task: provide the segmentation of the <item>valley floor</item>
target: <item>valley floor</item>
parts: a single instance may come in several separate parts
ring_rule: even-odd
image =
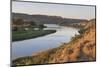
[[[57,30],[30,30],[26,31],[13,31],[12,34],[12,41],[21,41],[22,40],[34,38],[46,35],[53,33],[57,32],[55,31]]]

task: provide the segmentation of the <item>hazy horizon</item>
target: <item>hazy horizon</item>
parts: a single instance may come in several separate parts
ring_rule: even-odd
[[[17,13],[21,13],[33,15],[33,14],[37,15],[35,14],[41,15],[45,15],[56,16],[60,16],[66,18],[82,19],[89,19],[87,20],[95,18],[95,6],[85,6],[73,5],[69,5],[55,4],[40,3],[28,2],[22,2],[18,1],[20,2],[14,1],[12,3],[12,12]]]

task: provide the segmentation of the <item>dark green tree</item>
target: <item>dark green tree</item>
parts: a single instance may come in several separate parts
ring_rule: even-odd
[[[37,24],[33,21],[30,21],[31,26],[35,26]]]

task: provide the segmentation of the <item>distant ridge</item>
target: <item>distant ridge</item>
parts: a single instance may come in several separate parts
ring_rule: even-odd
[[[88,21],[85,19],[76,19],[68,18],[64,18],[60,16],[52,16],[46,15],[42,15],[36,14],[38,15],[32,15],[20,13],[12,13],[12,18],[15,19],[21,18],[22,19],[28,21],[35,21],[40,24],[66,24],[75,23],[79,23],[84,21]]]

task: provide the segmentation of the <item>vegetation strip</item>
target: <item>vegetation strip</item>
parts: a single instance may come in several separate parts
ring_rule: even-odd
[[[27,31],[18,31],[12,32],[12,41],[18,41],[28,39],[34,38],[42,36],[56,32],[56,30],[36,30],[34,31],[31,30]]]

